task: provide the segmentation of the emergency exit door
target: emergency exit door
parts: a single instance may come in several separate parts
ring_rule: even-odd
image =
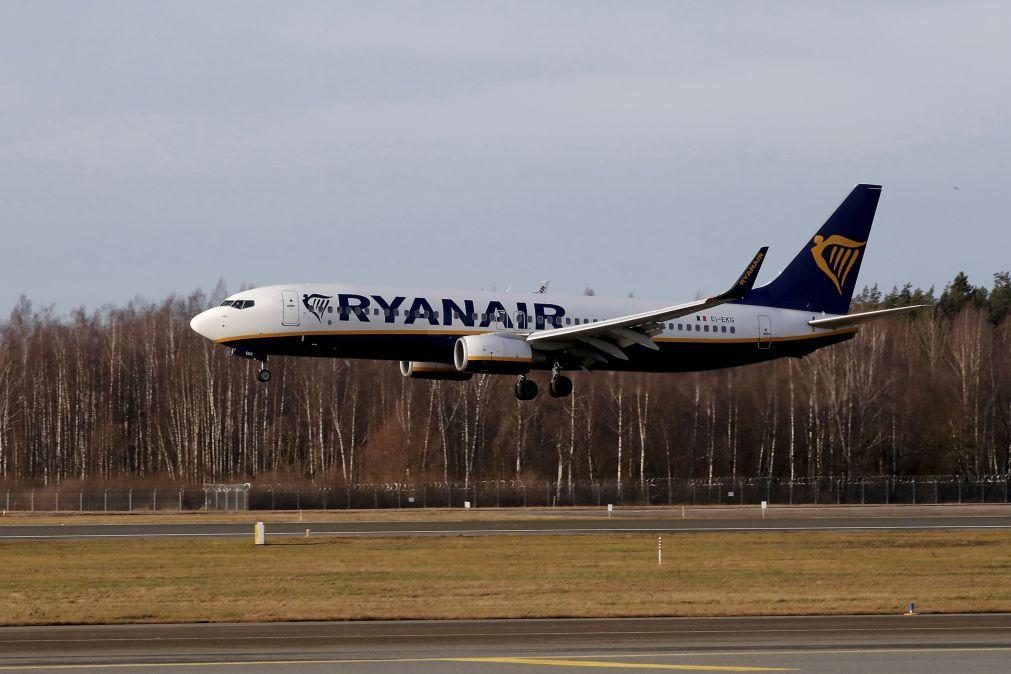
[[[758,347],[760,349],[769,349],[771,346],[772,333],[771,332],[771,318],[766,315],[759,315],[758,318],[759,324]]]

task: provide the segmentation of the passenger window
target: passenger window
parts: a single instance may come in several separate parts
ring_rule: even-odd
[[[735,333],[735,331],[736,331],[734,326],[731,326],[730,329],[730,333]]]
[[[705,332],[709,332],[709,328],[708,324],[704,326],[704,330]]]
[[[334,311],[334,310],[333,306],[328,306],[327,308],[327,312],[332,314]]]
[[[700,324],[696,324],[695,327],[695,331],[697,332],[701,331],[701,327]]]
[[[725,326],[721,326],[721,331],[722,333],[726,333],[727,331],[727,327]]]
[[[683,329],[683,324],[679,323],[677,325],[677,329],[678,331],[682,331]]]
[[[569,317],[566,318],[566,323],[567,325],[571,325],[571,320],[573,320]]]

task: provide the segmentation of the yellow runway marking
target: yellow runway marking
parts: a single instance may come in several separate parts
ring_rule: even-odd
[[[762,667],[663,664],[651,663],[632,663],[588,660],[509,657],[477,657],[475,658],[454,658],[442,660],[453,662],[486,663],[515,664],[560,667],[666,670],[695,671],[742,672],[798,671],[793,669]]]

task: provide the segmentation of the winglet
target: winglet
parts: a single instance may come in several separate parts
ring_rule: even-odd
[[[714,299],[732,300],[742,298],[750,292],[754,285],[760,269],[768,251],[768,246],[760,248],[760,249],[732,287],[726,292],[716,296]]]

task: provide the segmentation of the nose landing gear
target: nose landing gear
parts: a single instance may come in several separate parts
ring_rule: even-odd
[[[271,373],[266,367],[267,355],[243,349],[236,348],[232,350],[232,356],[250,359],[259,361],[260,365],[260,369],[256,375],[257,382],[266,383],[271,379]]]

